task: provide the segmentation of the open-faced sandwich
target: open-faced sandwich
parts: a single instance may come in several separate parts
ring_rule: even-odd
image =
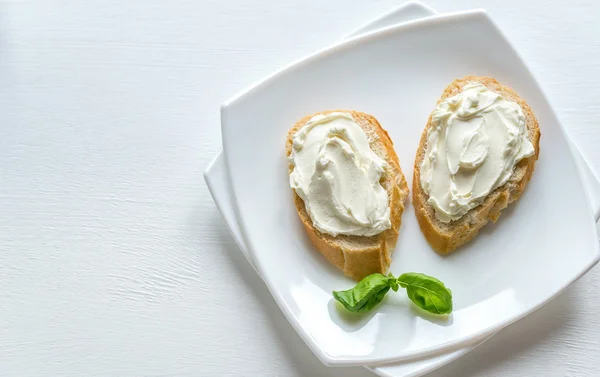
[[[530,106],[510,88],[489,77],[467,76],[452,83],[446,88],[431,115],[423,132],[415,159],[413,181],[413,202],[416,216],[423,234],[431,246],[440,253],[448,253],[474,238],[482,227],[490,220],[494,222],[498,219],[503,209],[520,197],[532,175],[539,152],[540,128]]]
[[[289,131],[286,144],[289,167],[289,181],[293,190],[295,206],[306,231],[314,247],[330,262],[343,271],[345,275],[357,280],[374,273],[386,273],[391,262],[391,255],[395,247],[399,232],[404,205],[409,191],[390,137],[373,116],[356,111],[337,110],[322,112],[307,116],[296,123]]]

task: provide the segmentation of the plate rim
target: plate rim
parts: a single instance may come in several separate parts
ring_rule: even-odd
[[[232,106],[254,92],[278,78],[282,74],[304,66],[329,54],[351,48],[356,44],[366,41],[372,38],[382,37],[388,33],[392,33],[398,30],[404,29],[408,29],[415,26],[419,27],[424,23],[433,23],[452,22],[462,18],[483,17],[497,28],[495,24],[489,16],[486,10],[479,8],[474,9],[440,14],[435,14],[421,18],[407,21],[402,23],[388,26],[344,39],[308,55],[298,59],[293,62],[278,69],[247,87],[236,93],[221,104],[221,118],[228,107]],[[383,14],[378,20],[386,16]],[[225,143],[224,138],[221,142]]]

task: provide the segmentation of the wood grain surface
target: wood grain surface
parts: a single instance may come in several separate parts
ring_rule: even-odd
[[[262,283],[238,251],[205,186],[201,173],[220,148],[219,105],[229,96],[285,64],[341,38],[347,32],[400,4],[394,0],[349,1],[194,0],[86,0],[0,0],[0,307],[0,375],[13,376],[371,376],[362,368],[327,368],[321,365],[290,327]],[[547,93],[563,123],[596,172],[600,172],[600,23],[600,1],[452,1],[432,0],[427,3],[440,12],[485,7],[525,59]],[[600,268],[596,268],[542,310],[508,328],[468,355],[430,375],[435,377],[600,376]]]

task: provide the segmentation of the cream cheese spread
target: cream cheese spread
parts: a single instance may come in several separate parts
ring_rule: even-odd
[[[391,227],[389,202],[387,193],[380,183],[381,178],[385,174],[386,162],[375,154],[371,148],[366,133],[355,121],[350,113],[339,112],[313,116],[294,136],[292,150],[288,160],[293,168],[289,178],[290,185],[303,200],[308,214],[317,230],[335,236],[340,235],[373,236]]]
[[[519,105],[490,90],[481,83],[472,82],[465,85],[461,93],[441,101],[432,113],[431,126],[428,132],[426,151],[420,169],[420,184],[425,193],[429,195],[428,203],[434,208],[436,216],[439,220],[446,223],[459,219],[471,209],[481,204],[492,191],[506,183],[512,174],[515,166],[522,159],[532,156],[536,151],[528,137],[525,115]]]

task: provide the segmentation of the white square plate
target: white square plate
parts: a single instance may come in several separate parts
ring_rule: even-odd
[[[222,214],[229,228],[234,239],[252,267],[254,267],[254,260],[247,250],[241,234],[233,206],[230,187],[226,177],[227,172],[222,153],[220,152],[205,170],[205,179],[210,192],[218,208]],[[474,346],[468,346],[459,350],[428,357],[403,361],[398,363],[366,368],[381,376],[390,377],[416,377],[432,371],[463,355],[484,341]],[[429,16],[436,14],[434,10],[417,1],[410,1],[369,22],[348,35],[345,39],[399,23]],[[585,187],[590,200],[590,204],[597,220],[600,212],[600,183],[587,162],[576,146],[574,145],[576,161],[581,168]]]
[[[565,135],[542,93],[518,56],[484,12],[478,11],[437,17],[393,27],[349,41],[315,55],[280,72],[229,102],[222,109],[224,149],[241,230],[259,271],[283,312],[304,340],[326,364],[347,365],[372,364],[427,355],[477,341],[525,315],[552,298],[597,262],[598,248],[594,221]],[[454,290],[455,312],[446,322],[417,316],[408,302],[396,295],[379,307],[377,312],[359,319],[350,318],[338,309],[331,298],[331,290],[347,288],[353,284],[325,262],[306,240],[291,201],[284,151],[286,130],[303,115],[329,108],[351,108],[374,114],[391,135],[408,180],[419,136],[428,116],[443,88],[455,78],[468,74],[490,75],[511,86],[527,100],[535,111],[542,128],[542,151],[531,183],[520,201],[505,212],[498,224],[487,227],[474,242],[448,257],[441,257],[430,249],[420,233],[411,209],[404,214],[401,233],[391,270],[396,274],[405,271],[421,271],[438,277]]]

